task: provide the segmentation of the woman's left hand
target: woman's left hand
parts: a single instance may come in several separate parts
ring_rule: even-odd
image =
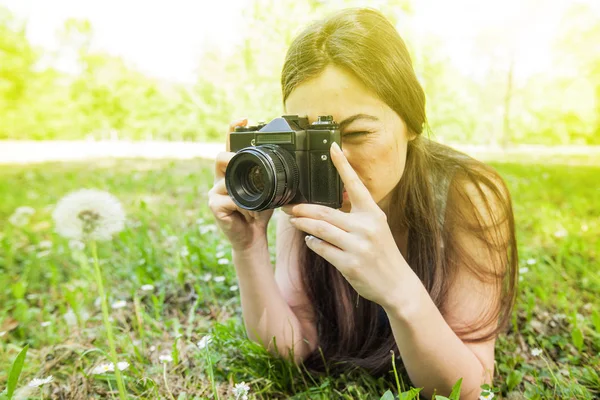
[[[337,268],[358,293],[363,297],[379,304],[385,308],[402,285],[403,278],[410,269],[399,250],[388,225],[385,213],[381,210],[349,163],[340,148],[334,143],[331,147],[331,158],[343,182],[351,203],[351,211],[347,213],[325,206],[307,203],[283,206],[281,210],[294,217],[289,220],[296,228],[307,233],[307,246]]]

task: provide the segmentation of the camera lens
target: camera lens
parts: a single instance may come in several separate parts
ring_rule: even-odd
[[[279,207],[286,204],[295,197],[299,182],[298,167],[294,157],[287,151],[277,145],[268,144],[240,149],[228,164],[225,175],[225,183],[229,194],[237,205],[241,208],[254,211],[260,211],[266,209]]]

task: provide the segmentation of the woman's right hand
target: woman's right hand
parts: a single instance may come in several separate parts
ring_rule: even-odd
[[[231,123],[227,135],[226,148],[226,152],[221,152],[216,156],[214,186],[208,191],[208,204],[216,220],[219,227],[229,240],[234,250],[241,251],[248,249],[259,240],[266,239],[266,232],[268,223],[273,213],[274,209],[269,209],[261,211],[251,211],[243,209],[237,206],[227,192],[225,181],[225,173],[227,165],[236,152],[230,152],[229,135],[237,126],[246,126],[248,119],[243,119]]]

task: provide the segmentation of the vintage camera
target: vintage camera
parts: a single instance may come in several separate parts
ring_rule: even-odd
[[[230,150],[236,153],[228,163],[225,174],[225,183],[229,195],[239,207],[247,210],[258,211],[276,208],[287,204],[308,203],[324,205],[334,208],[341,208],[343,184],[337,171],[330,158],[330,146],[334,141],[341,147],[341,139],[337,124],[333,120],[332,116],[318,116],[318,120],[309,125],[308,118],[295,115],[284,115],[268,123],[247,127],[236,127],[235,131],[230,133]]]

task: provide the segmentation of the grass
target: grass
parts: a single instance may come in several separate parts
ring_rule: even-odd
[[[91,257],[90,248],[81,253],[70,249],[67,241],[54,233],[51,212],[58,200],[70,191],[85,187],[108,190],[123,202],[128,216],[127,228],[112,241],[97,244],[99,260],[110,304],[125,300],[127,306],[110,310],[119,359],[130,364],[122,373],[130,399],[181,399],[232,398],[235,383],[248,382],[252,399],[308,398],[379,399],[388,389],[397,394],[395,377],[376,379],[357,372],[341,376],[311,376],[299,367],[269,355],[261,346],[246,339],[234,269],[231,264],[229,246],[223,235],[215,231],[205,196],[212,184],[212,162],[203,160],[183,161],[106,160],[89,163],[52,163],[30,166],[3,166],[0,170],[0,323],[0,377],[0,390],[6,386],[11,365],[25,345],[29,345],[15,398],[118,398],[114,373],[94,375],[91,369],[110,360],[96,282],[91,268],[84,268],[78,257]],[[546,162],[524,164],[513,161],[492,163],[507,180],[513,197],[520,255],[519,296],[510,331],[497,340],[494,387],[499,390],[495,397],[539,399],[554,398],[592,399],[600,397],[600,278],[598,265],[600,252],[600,166],[571,159],[568,163]],[[6,222],[17,207],[27,205],[37,210],[27,225],[19,228]],[[38,388],[26,387],[29,380],[53,375],[53,381]],[[274,260],[274,223],[268,230],[271,254]],[[214,339],[202,350],[196,344],[208,333]],[[403,391],[411,389],[405,375]],[[142,285],[153,285],[152,290],[142,290]],[[541,355],[532,354],[533,349],[541,349]],[[173,361],[160,361],[168,355]]]

